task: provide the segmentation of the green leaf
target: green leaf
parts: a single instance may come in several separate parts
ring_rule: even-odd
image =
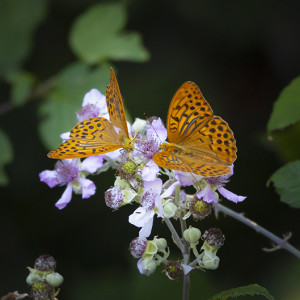
[[[13,148],[9,139],[5,132],[0,128],[0,154],[1,152],[0,159],[0,185],[4,185],[8,184],[9,180],[4,170],[4,165],[5,165],[12,161],[13,157]]]
[[[31,49],[34,31],[45,15],[46,9],[46,0],[1,0],[0,19],[0,78],[19,68],[20,64],[25,60]]]
[[[125,7],[119,3],[113,3],[111,4],[99,4],[91,7],[76,20],[71,30],[70,39],[71,48],[78,57],[87,63],[94,64],[106,60],[123,60],[143,62],[149,59],[149,53],[143,46],[140,35],[135,32],[127,32],[121,31],[125,24],[126,23],[127,15]]]
[[[295,208],[300,208],[300,161],[295,161],[287,164],[276,171],[270,178],[267,183],[268,186],[272,181],[274,185],[276,190],[276,191],[280,196],[280,200],[285,203]]]
[[[277,100],[274,104],[273,110],[267,126],[268,133],[271,133],[273,130],[282,129],[299,121],[300,121],[300,77],[298,77],[292,81],[290,85],[283,89]]]
[[[25,103],[29,98],[30,93],[33,85],[34,83],[34,78],[30,73],[21,71],[19,72],[15,72],[9,75],[8,79],[12,85],[11,90],[11,99],[13,103],[17,106],[19,106]]]
[[[257,295],[261,295],[270,300],[274,300],[273,296],[263,287],[262,287],[257,284],[251,284],[253,285],[244,286],[227,290],[222,292],[215,295],[211,298],[208,300],[225,300],[231,297],[245,296],[248,295],[252,296]]]
[[[81,109],[83,98],[86,93],[93,88],[98,88],[104,95],[105,91],[105,87],[109,79],[109,68],[105,65],[92,69],[85,64],[79,63],[75,63],[68,67],[57,76],[57,83],[48,96],[46,100],[40,107],[40,114],[42,118],[39,128],[40,135],[47,149],[54,149],[63,141],[59,138],[61,133],[69,131],[76,125],[76,115],[75,113]]]

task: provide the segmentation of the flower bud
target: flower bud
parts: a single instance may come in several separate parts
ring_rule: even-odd
[[[220,260],[218,256],[211,252],[205,252],[204,257],[203,255],[202,261],[204,268],[212,270],[214,270],[218,268]]]
[[[146,238],[142,238],[136,237],[138,238],[133,239],[131,243],[130,244],[129,249],[133,257],[138,258],[140,258],[143,254],[145,251],[147,244],[147,240]]]
[[[167,241],[163,238],[157,238],[155,237],[153,241],[156,245],[158,249],[158,251],[164,252],[167,246]]]
[[[54,272],[54,273],[49,274],[46,276],[46,280],[50,285],[51,286],[55,288],[61,285],[62,284],[64,279],[63,276],[58,273]]]
[[[201,231],[197,228],[190,226],[189,228],[184,231],[183,236],[186,241],[190,243],[197,243],[199,240],[201,236]]]
[[[42,279],[39,275],[34,273],[30,273],[27,277],[26,279],[26,283],[29,285],[33,285],[34,283],[38,281],[42,281]]]
[[[164,217],[169,218],[173,217],[175,214],[177,210],[177,206],[172,202],[168,202],[163,208]]]
[[[121,205],[123,201],[123,196],[120,189],[115,187],[108,189],[105,193],[105,201],[106,205],[114,210],[117,210]]]
[[[142,256],[143,259],[148,259],[153,257],[157,252],[158,248],[155,242],[153,241],[148,241],[147,244],[146,248]]]
[[[167,262],[165,265],[165,270],[166,274],[169,278],[174,280],[175,279],[177,280],[181,278],[184,272],[183,271],[183,267],[182,267],[180,262],[176,261],[167,261]]]
[[[40,271],[54,271],[56,267],[56,263],[55,259],[51,256],[47,254],[39,256],[35,261],[34,268]]]
[[[154,273],[156,269],[156,264],[155,260],[151,258],[145,259],[144,260],[143,258],[139,260],[137,264],[139,271],[141,274],[149,276],[150,275]]]

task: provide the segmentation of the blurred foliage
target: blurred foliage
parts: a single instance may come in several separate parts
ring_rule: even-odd
[[[268,132],[270,133],[275,130],[282,129],[293,124],[300,121],[300,77],[298,77],[292,81],[291,84],[284,88],[279,97],[274,104],[273,110],[271,116],[267,125]]]
[[[126,22],[127,15],[125,7],[119,3],[114,3],[112,4],[100,4],[90,7],[85,13],[78,17],[71,30],[70,41],[73,51],[85,62],[94,64],[106,60],[121,60],[138,61],[143,62],[149,59],[149,52],[142,46],[140,35],[135,32],[123,32],[122,30]]]
[[[287,164],[282,167],[273,174],[268,181],[268,185],[272,181],[274,185],[277,192],[280,196],[281,201],[295,208],[300,208],[300,161],[295,161]]]
[[[13,149],[10,141],[6,133],[0,128],[0,154],[1,152],[0,159],[0,186],[3,185],[7,184],[9,181],[4,169],[4,165],[10,163],[13,158]]]
[[[257,295],[261,295],[265,297],[266,299],[270,300],[274,300],[273,296],[264,288],[256,284],[252,284],[252,285],[245,286],[231,289],[229,290],[224,291],[215,295],[211,298],[208,300],[226,300],[230,298],[241,296],[251,295],[252,296]]]

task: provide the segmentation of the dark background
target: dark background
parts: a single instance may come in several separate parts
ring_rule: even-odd
[[[247,216],[278,235],[293,231],[292,244],[300,248],[299,211],[281,203],[273,188],[265,185],[270,175],[287,161],[271,141],[267,140],[266,125],[271,114],[274,101],[278,98],[280,91],[300,74],[300,5],[298,1],[176,1],[140,1],[127,1],[128,19],[126,29],[140,32],[145,46],[150,51],[151,59],[145,63],[114,62],[121,91],[131,117],[159,116],[165,121],[169,103],[177,88],[185,81],[190,80],[197,83],[217,115],[221,115],[229,124],[235,135],[238,149],[238,158],[235,164],[235,173],[227,187],[236,194],[248,196],[244,202],[237,205],[227,202],[223,203]],[[161,299],[165,298],[180,299],[182,282],[171,281],[158,269],[155,274],[149,277],[139,275],[135,260],[128,252],[129,242],[138,235],[138,230],[128,223],[128,215],[132,213],[134,207],[126,207],[114,213],[105,206],[103,194],[114,183],[114,170],[93,178],[97,185],[97,194],[91,198],[82,200],[80,196],[73,195],[72,202],[61,212],[54,205],[65,188],[50,189],[39,181],[38,175],[42,170],[53,169],[53,161],[47,158],[47,150],[39,139],[37,128],[39,121],[37,114],[40,99],[1,116],[0,124],[8,133],[14,147],[14,160],[5,168],[11,183],[1,189],[1,268],[0,295],[16,290],[26,292],[27,266],[33,266],[35,258],[41,254],[48,253],[56,258],[58,265],[57,270],[65,279],[59,299]],[[210,226],[221,228],[227,239],[219,254],[221,260],[219,269],[215,271],[194,271],[191,276],[191,299],[204,299],[222,290],[253,283],[257,283],[267,288],[276,299],[300,299],[299,280],[299,260],[284,250],[270,253],[263,252],[262,247],[272,247],[268,240],[231,218],[220,215],[218,219],[213,216],[197,226],[203,231]],[[38,74],[41,79],[47,79],[75,59],[68,45],[68,34],[71,24],[76,17],[91,5],[102,1],[65,0],[48,2],[47,16],[34,35],[34,46],[24,66],[28,71]],[[169,238],[169,233],[157,220],[152,233]],[[9,98],[8,85],[1,84],[1,101],[5,102]],[[175,248],[171,247],[172,258],[178,258],[179,254]]]

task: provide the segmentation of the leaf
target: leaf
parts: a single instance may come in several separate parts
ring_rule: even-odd
[[[9,180],[5,172],[4,167],[7,164],[12,161],[13,157],[13,148],[9,139],[5,132],[0,128],[0,154],[1,152],[0,159],[0,185],[4,185],[8,184]]]
[[[17,106],[19,106],[23,104],[28,100],[32,87],[34,83],[34,78],[31,74],[27,72],[19,71],[20,72],[15,72],[9,75],[8,79],[12,85],[11,90],[11,99],[13,103]]]
[[[75,112],[79,111],[81,107],[84,95],[92,88],[98,88],[105,95],[105,87],[109,79],[109,69],[107,65],[102,65],[96,68],[92,69],[85,64],[80,63],[76,63],[71,65],[61,72],[57,77],[57,84],[51,91],[46,100],[40,107],[40,111],[39,112],[42,118],[39,128],[40,135],[47,149],[54,149],[63,141],[59,138],[61,133],[69,131],[76,125],[76,117]]]
[[[298,77],[292,81],[290,85],[283,89],[279,97],[274,104],[273,110],[267,126],[268,133],[271,133],[273,130],[282,129],[299,121],[300,121],[300,77]]]
[[[253,285],[244,286],[227,290],[217,294],[210,298],[209,300],[225,300],[231,297],[245,296],[248,295],[254,296],[255,295],[261,295],[270,300],[274,300],[273,296],[263,287],[262,287],[257,284],[251,284]]]
[[[137,61],[141,62],[149,59],[149,54],[142,44],[141,38],[139,34],[135,32],[127,32],[121,31],[126,22],[127,16],[126,10],[122,4],[118,3],[113,3],[109,4],[98,4],[91,7],[76,20],[72,27],[70,35],[70,40],[71,48],[78,57],[89,64],[94,64],[106,60],[120,60]]]
[[[295,208],[300,208],[300,161],[295,161],[287,164],[276,171],[270,178],[267,183],[268,186],[272,181],[274,185],[276,190],[276,191],[280,196],[280,200],[285,203]]]
[[[0,78],[19,68],[20,64],[25,60],[31,49],[34,31],[45,15],[46,9],[46,0],[1,0],[0,19]]]

